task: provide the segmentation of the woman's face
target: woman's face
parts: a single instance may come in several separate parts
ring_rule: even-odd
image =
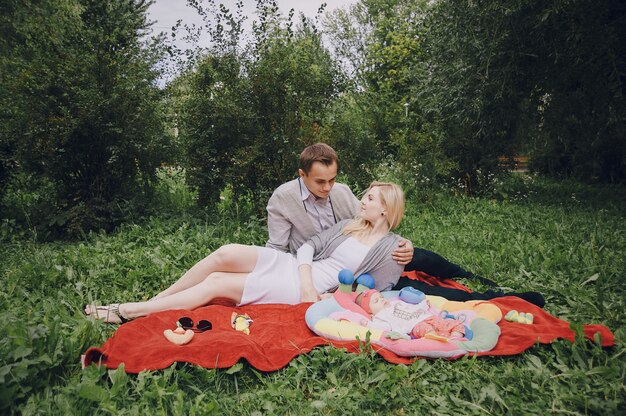
[[[374,223],[381,219],[386,213],[386,209],[380,198],[380,194],[379,187],[376,186],[369,189],[363,196],[361,200],[360,217],[365,220]]]

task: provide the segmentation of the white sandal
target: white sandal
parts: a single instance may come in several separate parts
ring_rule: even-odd
[[[94,310],[97,314],[96,319],[102,320],[108,323],[117,323],[119,322],[113,322],[109,321],[109,314],[116,316],[120,320],[119,324],[123,324],[127,322],[132,319],[124,317],[121,313],[119,309],[120,304],[118,303],[116,304],[112,304],[105,306],[95,306],[95,310]],[[106,316],[101,316],[97,311],[105,311],[107,312]],[[86,316],[90,316],[94,313],[92,311]]]

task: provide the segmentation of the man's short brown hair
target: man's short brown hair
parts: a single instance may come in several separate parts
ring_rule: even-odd
[[[334,163],[338,164],[338,157],[334,149],[325,143],[317,143],[305,148],[300,155],[300,168],[305,172],[303,173],[308,174],[314,162],[321,162],[326,166],[330,166]]]

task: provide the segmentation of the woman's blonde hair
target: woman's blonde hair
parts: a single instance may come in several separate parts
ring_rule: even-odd
[[[386,210],[386,219],[390,230],[395,229],[400,223],[404,215],[405,205],[404,193],[400,186],[394,183],[373,181],[363,194],[367,194],[372,188],[376,187],[379,191],[381,202]],[[373,226],[370,222],[363,219],[358,216],[344,228],[343,233],[346,234],[350,233],[357,234],[369,232]]]

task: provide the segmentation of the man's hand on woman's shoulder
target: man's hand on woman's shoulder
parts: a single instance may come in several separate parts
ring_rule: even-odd
[[[401,239],[398,244],[398,248],[395,249],[392,253],[392,258],[400,264],[400,265],[405,266],[413,259],[414,250],[412,242],[406,239]]]

